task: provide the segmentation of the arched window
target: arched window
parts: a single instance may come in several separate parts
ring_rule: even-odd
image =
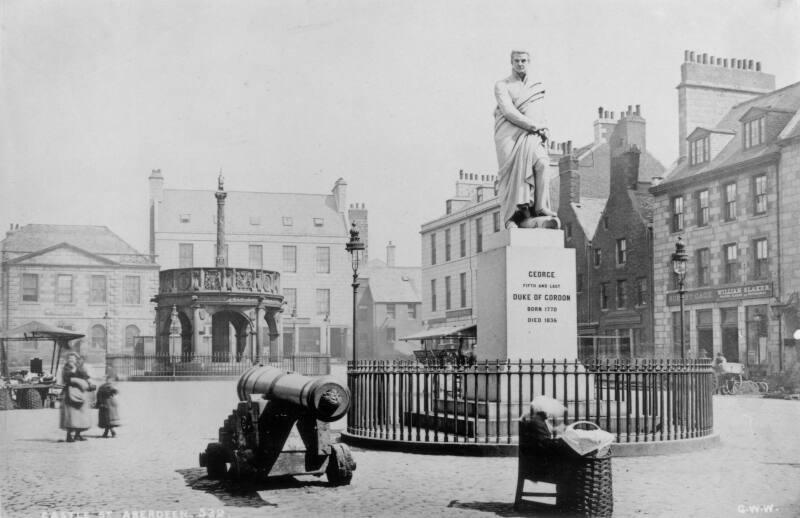
[[[105,349],[107,345],[107,332],[105,327],[99,324],[91,327],[91,342],[92,348],[101,349]]]
[[[134,341],[135,337],[140,335],[140,331],[138,327],[134,325],[128,325],[125,330],[125,347],[128,349],[133,349],[135,344]]]

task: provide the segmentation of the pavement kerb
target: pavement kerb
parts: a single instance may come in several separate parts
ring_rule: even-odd
[[[352,446],[370,449],[421,454],[442,455],[453,455],[487,457],[514,457],[518,455],[518,444],[487,443],[421,442],[360,437],[342,431],[340,437],[341,441]],[[719,446],[721,441],[718,433],[713,433],[704,437],[664,441],[632,443],[614,443],[612,447],[614,457],[625,457],[665,455],[700,451]]]

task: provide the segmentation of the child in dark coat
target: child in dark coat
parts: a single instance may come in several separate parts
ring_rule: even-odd
[[[117,436],[114,428],[120,425],[120,421],[117,396],[119,390],[108,380],[97,389],[97,406],[99,410],[98,417],[98,426],[105,429],[102,438],[107,438],[110,431],[112,438]]]

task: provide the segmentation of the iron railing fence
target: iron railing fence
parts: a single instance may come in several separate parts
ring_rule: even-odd
[[[607,361],[480,361],[473,365],[427,365],[405,361],[359,361],[355,366],[348,362],[348,382],[352,392],[353,402],[348,415],[348,433],[359,437],[422,442],[516,443],[518,439],[518,418],[529,410],[530,401],[537,395],[548,395],[561,401],[568,410],[554,423],[587,420],[614,434],[618,443],[665,441],[706,436],[713,433],[713,412],[712,407],[713,375],[710,360],[664,360]]]
[[[227,353],[219,355],[177,355],[108,355],[106,359],[106,373],[118,379],[128,379],[132,377],[158,377],[239,376],[255,364],[245,357],[238,358]],[[294,371],[304,375],[313,376],[330,374],[330,357],[321,355],[315,356],[291,356],[271,361],[265,360],[258,362],[263,365],[269,365],[285,370]]]

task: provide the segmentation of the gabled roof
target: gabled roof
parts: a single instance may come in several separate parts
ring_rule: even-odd
[[[575,153],[579,162],[580,190],[581,202],[585,198],[607,198],[610,194],[610,156],[609,145],[607,141],[581,147]],[[640,156],[639,177],[640,182],[650,182],[653,177],[663,177],[666,169],[649,151],[645,150]],[[559,197],[559,190],[560,179],[557,171],[550,182],[551,201],[557,201]]]
[[[767,113],[789,113],[793,114],[795,111],[789,110],[772,108],[771,106],[751,106],[748,110],[744,112],[738,120],[741,121],[753,118],[761,115]]]
[[[599,198],[581,197],[581,203],[572,203],[571,207],[575,214],[578,221],[582,228],[587,240],[592,240],[606,204],[608,198]]]
[[[67,244],[76,249],[123,264],[134,264],[151,263],[149,257],[140,253],[107,227],[103,226],[73,225],[29,224],[16,230],[10,231],[0,245],[5,252],[12,258],[43,251]]]
[[[374,302],[379,303],[421,303],[421,296],[418,291],[421,281],[421,267],[390,267],[373,267],[364,275],[369,279],[368,286]]]
[[[735,135],[734,131],[718,129],[701,127],[697,127],[694,131],[691,132],[687,138],[687,140],[693,140],[697,136],[701,134],[706,134],[715,133],[720,134]]]
[[[787,138],[784,134],[787,128],[793,124],[797,126],[797,113],[800,108],[800,81],[775,91],[754,98],[738,104],[731,108],[715,127],[714,131],[740,132],[743,117],[755,108],[770,112],[776,112],[786,114],[795,114],[782,130],[779,138]],[[690,168],[687,160],[680,161],[665,180],[659,186],[659,191],[662,186],[709,171],[761,158],[765,158],[779,151],[779,147],[773,141],[744,150],[742,138],[732,138],[719,153],[715,156],[703,167],[694,167]],[[791,130],[792,137],[797,129]]]
[[[49,253],[60,249],[64,249],[72,251],[78,254],[92,259],[100,263],[110,265],[116,265],[120,263],[103,256],[89,252],[65,242],[41,250],[16,257],[7,261],[10,264],[26,262],[36,257],[45,255]]]
[[[279,235],[327,236],[346,237],[348,229],[342,212],[337,211],[334,196],[318,194],[279,193],[228,191],[225,206],[226,222],[226,231],[231,234],[242,234],[253,233]],[[159,232],[176,232],[203,233],[216,232],[217,203],[214,195],[216,191],[210,190],[164,189],[159,220]],[[181,215],[188,215],[188,221],[182,221]],[[315,218],[323,224],[315,224]],[[290,218],[285,223],[283,218]]]

